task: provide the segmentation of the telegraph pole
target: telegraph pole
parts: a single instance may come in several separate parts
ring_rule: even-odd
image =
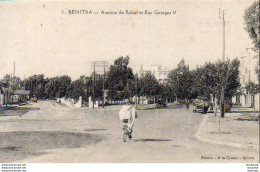
[[[11,88],[12,92],[11,93],[11,104],[13,104],[13,88],[14,84],[13,79],[13,74],[11,72],[11,77],[12,83]]]
[[[12,89],[11,87],[12,92],[11,97],[12,95],[11,100],[13,105],[14,90],[14,86],[15,72],[15,61],[14,64],[13,73],[11,74],[12,84]]]
[[[223,59],[222,74],[222,81],[221,96],[221,118],[224,118],[225,114],[224,105],[224,99],[225,101],[224,94],[225,87],[224,84],[225,84],[224,79],[224,73],[225,57],[225,10],[223,10]]]
[[[33,96],[32,93],[33,93],[32,88],[32,78],[30,78],[30,92],[31,96]],[[30,96],[30,98],[31,98],[31,97]]]
[[[13,90],[12,91],[13,91],[13,97],[14,97],[14,89],[15,89],[14,84],[15,84],[14,79],[15,79],[15,62],[14,62],[14,68],[13,68]],[[13,98],[12,98],[12,101],[13,101]],[[13,103],[13,102],[12,103]]]
[[[93,99],[93,109],[94,107],[95,91],[95,82],[96,78],[95,77],[97,73],[99,76],[99,78],[100,80],[103,74],[103,85],[102,83],[103,87],[102,90],[103,94],[102,99],[102,106],[104,109],[105,99],[105,85],[106,73],[107,61],[92,61],[91,64],[91,68],[92,66],[94,70],[93,81],[93,93],[92,91],[93,95],[92,97]]]
[[[136,72],[135,79],[135,107],[137,110],[137,78],[138,76]]]
[[[94,102],[95,98],[95,60],[93,63],[94,70],[93,77],[93,97],[92,95],[93,101],[92,99],[93,104],[93,108],[94,110],[94,106],[95,100]]]
[[[104,108],[105,98],[105,78],[106,74],[105,69],[105,61],[103,61],[103,63],[104,67],[103,65],[104,69],[103,82],[103,95],[102,108]]]

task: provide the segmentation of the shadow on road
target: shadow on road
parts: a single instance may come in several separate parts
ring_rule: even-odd
[[[259,119],[258,114],[254,114],[247,113],[240,115],[240,117],[234,119],[236,120],[243,121],[258,121]]]
[[[135,142],[158,142],[171,141],[171,139],[151,139],[147,138],[149,139],[137,139],[133,141]]]
[[[39,110],[40,110],[40,108],[30,107],[13,107],[15,108],[11,108],[5,109],[0,111],[0,117],[3,116],[21,116],[30,111]]]
[[[18,131],[16,132],[0,132],[0,162],[12,162],[24,159],[33,156],[37,156],[48,153],[44,151],[48,149],[65,148],[78,148],[83,147],[90,144],[94,144],[103,140],[103,137],[98,135],[83,133],[65,132],[39,131]]]
[[[107,130],[109,129],[86,129],[83,131],[102,131]]]
[[[164,108],[150,107],[138,107],[137,110],[157,110],[172,109],[180,109],[184,107],[183,105],[179,105],[177,106],[168,106]]]

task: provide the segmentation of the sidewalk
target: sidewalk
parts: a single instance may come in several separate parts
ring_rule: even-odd
[[[236,147],[250,149],[259,150],[259,122],[257,121],[258,113],[226,113],[224,118],[218,118],[220,117],[213,114],[208,114],[203,121],[200,128],[196,135],[196,138],[201,141],[210,143],[219,144]]]

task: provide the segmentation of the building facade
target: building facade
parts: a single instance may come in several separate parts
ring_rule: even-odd
[[[144,69],[142,65],[140,69],[137,73],[139,78],[140,77],[144,77],[147,74],[151,74],[155,76],[155,77],[159,82],[159,83],[163,84],[167,82],[168,80],[168,75],[170,71],[167,67],[159,65],[152,65],[150,66],[145,68]]]
[[[241,104],[244,107],[251,107],[257,109],[255,110],[259,110],[259,93],[257,94],[253,94],[249,92],[246,88],[247,87],[249,83],[258,84],[258,79],[256,71],[257,70],[259,69],[258,63],[259,58],[257,54],[253,50],[248,48],[246,51],[245,55],[243,56],[239,59],[240,61],[239,74],[241,86],[241,94],[240,94],[233,98],[233,103]]]

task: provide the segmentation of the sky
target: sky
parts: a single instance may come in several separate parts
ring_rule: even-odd
[[[208,61],[214,62],[218,59],[222,59],[223,50],[222,27],[222,20],[219,16],[219,9],[225,9],[226,33],[226,57],[231,59],[245,55],[245,49],[253,47],[252,42],[249,38],[248,34],[244,29],[245,26],[243,16],[245,10],[254,2],[250,0],[205,1],[144,2],[137,2],[133,1],[125,2],[0,2],[0,41],[0,78],[13,72],[13,63],[16,63],[15,74],[23,79],[34,74],[43,74],[47,77],[65,75],[69,75],[74,80],[78,78],[82,75],[88,75],[92,72],[91,65],[91,61],[108,61],[111,65],[115,59],[122,56],[130,56],[130,65],[135,73],[142,65],[146,66],[158,64],[174,69],[183,57],[191,69]],[[99,13],[103,10],[106,11],[120,11],[131,10],[140,12],[145,10],[153,12],[156,10],[162,11],[177,12],[173,15],[103,15]],[[74,14],[62,14],[62,11],[74,10],[90,10],[99,14],[86,15]]]

